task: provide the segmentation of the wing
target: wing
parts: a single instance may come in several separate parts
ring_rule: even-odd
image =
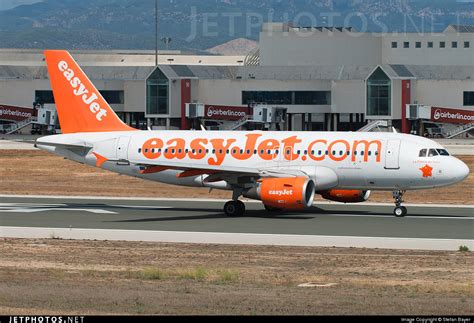
[[[225,181],[234,186],[246,186],[255,184],[258,179],[263,178],[276,178],[299,177],[310,177],[301,170],[272,168],[268,168],[256,167],[258,168],[221,165],[222,166],[204,165],[198,165],[194,166],[187,163],[172,161],[148,161],[144,163],[138,160],[134,161],[128,161],[131,165],[140,166],[140,174],[149,174],[156,173],[171,169],[176,170],[182,170],[177,175],[178,178],[183,178],[202,175],[210,175],[203,181],[208,183],[212,182]]]

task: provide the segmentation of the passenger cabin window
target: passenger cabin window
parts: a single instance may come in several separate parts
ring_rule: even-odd
[[[428,156],[429,157],[439,156],[438,155],[438,151],[437,153],[436,149],[429,149]]]
[[[419,157],[426,157],[427,153],[427,149],[422,149],[419,154]]]
[[[450,156],[449,152],[447,150],[443,149],[437,149],[437,153],[438,152],[440,156]]]

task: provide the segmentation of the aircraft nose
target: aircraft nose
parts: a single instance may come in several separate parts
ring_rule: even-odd
[[[455,175],[456,173],[456,178],[460,181],[464,180],[465,179],[469,176],[470,172],[470,170],[468,166],[462,161],[458,159],[456,159],[456,166],[454,169]]]

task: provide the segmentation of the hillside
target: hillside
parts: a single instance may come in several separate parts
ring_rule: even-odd
[[[243,38],[237,38],[239,39],[232,40],[223,44],[214,47],[206,50],[210,53],[220,55],[246,55],[258,46],[258,42],[251,40]]]
[[[263,0],[257,1],[244,0],[159,0],[160,37],[172,37],[170,49],[201,50],[214,47],[235,39],[242,38],[257,40],[262,21],[293,21],[295,25],[350,25],[359,30],[376,31],[390,31],[443,30],[449,23],[464,24],[474,24],[474,3],[451,0],[290,0]],[[107,49],[149,49],[154,48],[155,19],[154,0],[45,0],[31,5],[22,5],[12,9],[0,12],[0,47],[30,48]]]

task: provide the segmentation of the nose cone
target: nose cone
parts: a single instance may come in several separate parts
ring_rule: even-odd
[[[460,160],[456,158],[455,161],[456,161],[454,167],[453,168],[453,172],[458,182],[462,181],[468,177],[470,173],[470,169],[469,168],[465,163]]]

